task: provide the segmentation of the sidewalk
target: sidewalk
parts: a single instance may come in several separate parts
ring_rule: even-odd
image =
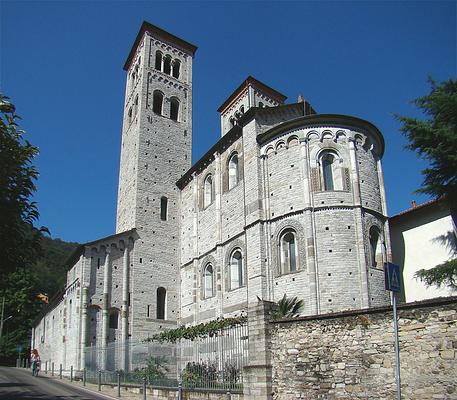
[[[79,389],[87,391],[89,393],[93,393],[98,395],[98,396],[102,395],[111,400],[120,398],[116,396],[118,393],[118,389],[115,384],[113,388],[111,385],[102,385],[101,390],[102,391],[98,391],[98,385],[93,383],[86,382],[86,386],[83,386],[83,382],[79,380],[75,380],[72,382],[67,378],[60,379],[58,375],[52,376],[50,374],[40,373],[40,377],[46,378],[50,380],[55,380],[60,382],[66,385],[76,387]],[[141,393],[136,394],[131,392],[127,390],[127,388],[121,386],[120,394],[122,399],[129,400],[143,400],[143,394]],[[147,399],[153,399],[152,395],[148,393]],[[140,389],[138,387],[138,392]]]

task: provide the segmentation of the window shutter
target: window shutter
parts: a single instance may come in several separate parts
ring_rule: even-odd
[[[224,169],[222,175],[222,192],[224,193],[228,191],[228,173],[227,169]]]
[[[204,208],[204,184],[199,186],[198,195],[198,205],[200,210],[203,210]]]
[[[312,191],[321,191],[321,184],[319,176],[319,169],[317,168],[311,168],[311,185]]]
[[[343,168],[343,172],[342,176],[343,180],[343,190],[346,191],[350,191],[350,175],[349,168]]]

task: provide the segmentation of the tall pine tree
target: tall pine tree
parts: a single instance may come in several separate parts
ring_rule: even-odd
[[[457,248],[455,234],[455,230],[457,226],[457,81],[450,79],[439,84],[430,78],[431,90],[429,94],[414,100],[414,104],[425,114],[426,119],[422,120],[403,116],[396,116],[402,125],[400,129],[402,133],[408,139],[409,143],[406,148],[415,152],[422,158],[429,162],[429,167],[421,171],[424,177],[422,185],[416,192],[426,193],[436,198],[443,198],[448,204],[454,224],[454,232],[447,236],[447,244],[454,256],[451,260],[426,270],[422,269],[415,275],[428,285],[447,286],[457,290]]]

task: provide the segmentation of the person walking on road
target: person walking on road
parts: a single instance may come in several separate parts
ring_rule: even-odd
[[[35,349],[33,349],[31,355],[31,361],[32,375],[34,376],[38,376],[38,373],[40,369],[40,357],[37,350]]]

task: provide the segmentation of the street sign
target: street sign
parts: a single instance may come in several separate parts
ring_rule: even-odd
[[[394,319],[394,334],[395,340],[396,376],[397,396],[397,400],[401,400],[401,389],[400,366],[400,351],[398,333],[397,299],[397,293],[401,292],[401,276],[400,267],[392,263],[388,262],[389,263],[385,263],[385,284],[386,290],[392,291],[392,300]]]
[[[22,345],[18,345],[17,348],[17,352],[20,353],[23,351],[23,346]]]
[[[401,275],[400,268],[398,265],[388,262],[389,263],[385,263],[385,284],[386,290],[389,290],[393,292],[401,292]]]

